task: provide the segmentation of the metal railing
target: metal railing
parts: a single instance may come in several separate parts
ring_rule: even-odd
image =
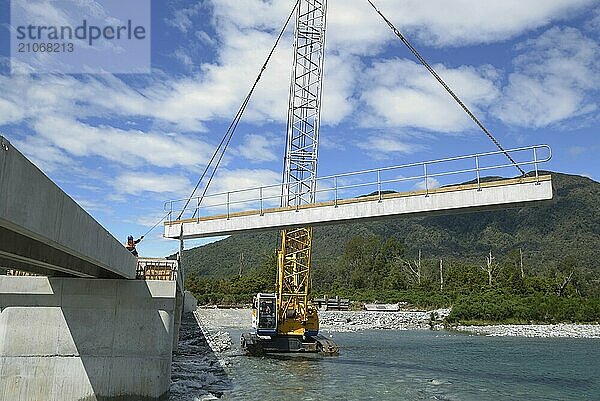
[[[332,201],[336,207],[339,200],[364,196],[368,189],[372,188],[370,195],[377,195],[380,202],[385,193],[399,192],[398,184],[410,182],[416,183],[412,190],[419,189],[424,191],[424,196],[429,196],[430,189],[439,186],[438,180],[452,176],[461,176],[476,184],[481,191],[482,173],[516,167],[513,163],[506,162],[505,153],[501,151],[493,151],[406,164],[339,174],[317,178],[316,196],[317,202]],[[228,218],[235,212],[253,210],[263,214],[265,209],[282,205],[287,193],[286,184],[276,184],[211,194],[202,197],[194,197],[186,209],[182,210],[187,199],[165,201],[164,210],[167,215],[165,222],[171,222],[181,214],[181,219],[188,219],[217,214],[224,215]],[[552,157],[552,151],[549,145],[536,145],[506,150],[521,167],[533,166],[534,175],[539,183],[539,165],[548,162]],[[294,205],[298,211],[300,205]],[[455,182],[444,185],[458,184]]]

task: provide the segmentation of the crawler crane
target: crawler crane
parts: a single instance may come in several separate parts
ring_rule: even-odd
[[[298,0],[295,9],[296,20],[294,35],[294,60],[289,100],[286,151],[285,155],[281,206],[295,208],[315,202],[320,114],[325,37],[327,0]],[[338,346],[332,341],[319,334],[319,321],[317,311],[308,299],[311,264],[312,227],[297,227],[282,230],[280,247],[278,251],[275,293],[260,293],[254,298],[252,316],[253,332],[241,334],[241,347],[250,354],[257,354],[281,352],[317,352],[327,355],[335,355],[339,353]],[[501,145],[394,25],[375,5],[372,0],[366,0],[387,25],[464,111],[518,170],[524,178],[525,172],[507,151]]]
[[[299,0],[296,6],[294,40],[294,59],[289,99],[286,151],[284,162],[282,205],[295,207],[315,202],[322,86],[327,0]],[[334,342],[319,334],[319,321],[317,311],[308,299],[310,279],[312,238],[313,232],[310,226],[282,230],[277,262],[276,293],[260,293],[255,297],[252,314],[253,332],[242,334],[241,347],[251,354],[259,354],[271,352],[317,352],[327,355],[336,355],[339,349]]]

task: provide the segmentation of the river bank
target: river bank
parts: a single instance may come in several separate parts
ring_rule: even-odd
[[[319,311],[321,331],[326,333],[347,332],[370,330],[420,330],[433,329],[438,330],[445,329],[441,321],[450,313],[450,309],[439,309],[430,311],[410,311],[388,312],[354,311]],[[519,325],[453,326],[451,330],[472,334],[488,336],[503,336],[548,338],[552,337],[569,338],[600,338],[600,324],[549,324],[547,325]],[[231,309],[199,308],[196,312],[197,318],[202,326],[208,328],[211,334],[206,337],[215,337],[215,348],[227,349],[227,329],[249,329],[251,325],[251,309]]]
[[[222,352],[231,347],[231,340],[228,333],[218,331],[212,332],[206,322],[200,325],[194,312],[184,313],[182,318],[177,349],[174,350],[171,368],[171,381],[169,401],[199,401],[216,400],[232,388],[227,369],[228,360]]]
[[[474,326],[467,326],[461,325],[452,327],[452,330],[474,334],[481,335],[499,337],[524,337],[547,338],[600,338],[600,324],[549,324],[547,325],[496,325]]]

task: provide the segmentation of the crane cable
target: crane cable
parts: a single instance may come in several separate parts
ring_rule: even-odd
[[[148,230],[140,237],[143,238],[151,232],[162,222],[168,217],[169,213],[167,213]]]
[[[486,128],[483,124],[470,110],[452,90],[430,65],[420,54],[397,28],[393,24],[375,5],[371,0],[367,0],[373,8],[381,17],[396,35],[408,48],[424,67],[428,70],[469,116],[481,129],[497,147],[519,171],[524,177],[526,173]]]
[[[242,103],[215,151],[192,192],[188,198],[177,219],[180,220],[182,216],[206,175],[214,160],[220,152],[220,154],[201,196],[200,201],[204,198],[220,163],[240,121],[254,91],[262,77],[263,72],[266,70],[267,66],[289,23],[298,5],[300,0],[297,0],[265,61],[261,68],[259,73],[254,83],[246,97]],[[192,216],[196,216],[197,209]]]

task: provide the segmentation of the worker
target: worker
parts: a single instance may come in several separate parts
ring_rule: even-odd
[[[139,257],[136,249],[136,244],[138,244],[144,237],[143,235],[138,239],[134,241],[133,235],[129,235],[127,240],[127,244],[125,245],[126,249],[130,251],[135,257]]]

